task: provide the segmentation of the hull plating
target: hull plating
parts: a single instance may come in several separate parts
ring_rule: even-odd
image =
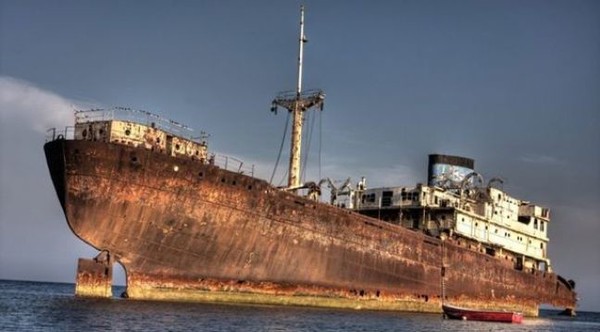
[[[99,250],[106,250],[126,268],[128,293],[131,298],[202,301],[222,301],[422,311],[440,311],[442,254],[446,267],[446,296],[453,303],[467,307],[517,310],[536,316],[539,303],[571,308],[575,307],[575,293],[554,274],[528,273],[514,270],[493,257],[463,248],[450,241],[444,242],[404,228],[277,190],[264,181],[194,161],[127,146],[97,142],[57,140],[46,144],[45,149],[51,176],[70,227],[79,238]]]

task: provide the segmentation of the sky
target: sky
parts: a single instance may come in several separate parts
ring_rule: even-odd
[[[554,271],[577,282],[581,310],[600,311],[600,33],[600,1],[344,1],[306,1],[306,35],[303,88],[322,88],[327,95],[323,113],[315,113],[307,178],[357,179],[366,175],[368,187],[408,185],[426,181],[427,154],[434,153],[459,155],[475,159],[475,169],[487,179],[498,176],[505,180],[504,187],[512,196],[552,208],[549,253]],[[94,257],[96,252],[71,234],[54,193],[42,149],[47,128],[72,125],[74,108],[123,106],[146,110],[210,133],[210,150],[256,164],[257,176],[270,179],[287,119],[284,111],[274,116],[268,109],[277,92],[295,89],[299,8],[299,1],[56,1],[0,0],[0,279],[74,282],[77,257]],[[285,177],[280,169],[274,183]]]

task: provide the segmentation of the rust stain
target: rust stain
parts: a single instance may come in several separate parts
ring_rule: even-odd
[[[133,298],[215,301],[219,298],[245,302],[333,306],[375,308],[391,310],[440,311],[441,240],[411,230],[274,189],[264,181],[185,158],[175,158],[140,148],[89,141],[54,141],[45,145],[49,167],[69,225],[76,235],[97,249],[109,251],[127,269],[128,295]],[[462,304],[471,304],[493,309],[516,309],[534,316],[540,303],[570,308],[576,307],[576,293],[554,273],[533,273],[515,270],[513,266],[449,240],[445,245],[447,298]],[[78,283],[99,295],[106,279],[78,275]],[[81,271],[97,271],[96,265],[80,261]],[[131,154],[136,155],[136,164],[131,162]]]
[[[95,259],[88,259],[80,258],[78,262],[75,293],[77,296],[90,297],[101,297],[108,298],[112,297],[112,265],[107,261],[99,261]]]

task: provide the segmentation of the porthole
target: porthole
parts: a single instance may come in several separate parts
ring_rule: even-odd
[[[225,183],[226,181],[225,177],[224,179],[223,177],[221,180],[222,183]]]
[[[203,172],[199,172],[198,175],[201,179],[203,176]]]
[[[128,136],[132,133],[131,132],[130,129],[126,129],[125,131],[125,135]]]
[[[176,144],[175,147],[176,150],[179,150],[180,149],[180,145],[178,144]]]

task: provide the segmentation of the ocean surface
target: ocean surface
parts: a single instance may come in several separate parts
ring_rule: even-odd
[[[445,320],[436,314],[424,314],[290,307],[157,302],[127,300],[118,298],[110,299],[87,299],[74,297],[74,284],[15,281],[0,280],[0,331],[7,331],[341,331],[509,331],[600,331],[600,313],[579,312],[576,318],[558,316],[556,311],[542,311],[540,318],[525,318],[523,325],[514,324]],[[120,294],[125,288],[115,286],[112,293]]]

